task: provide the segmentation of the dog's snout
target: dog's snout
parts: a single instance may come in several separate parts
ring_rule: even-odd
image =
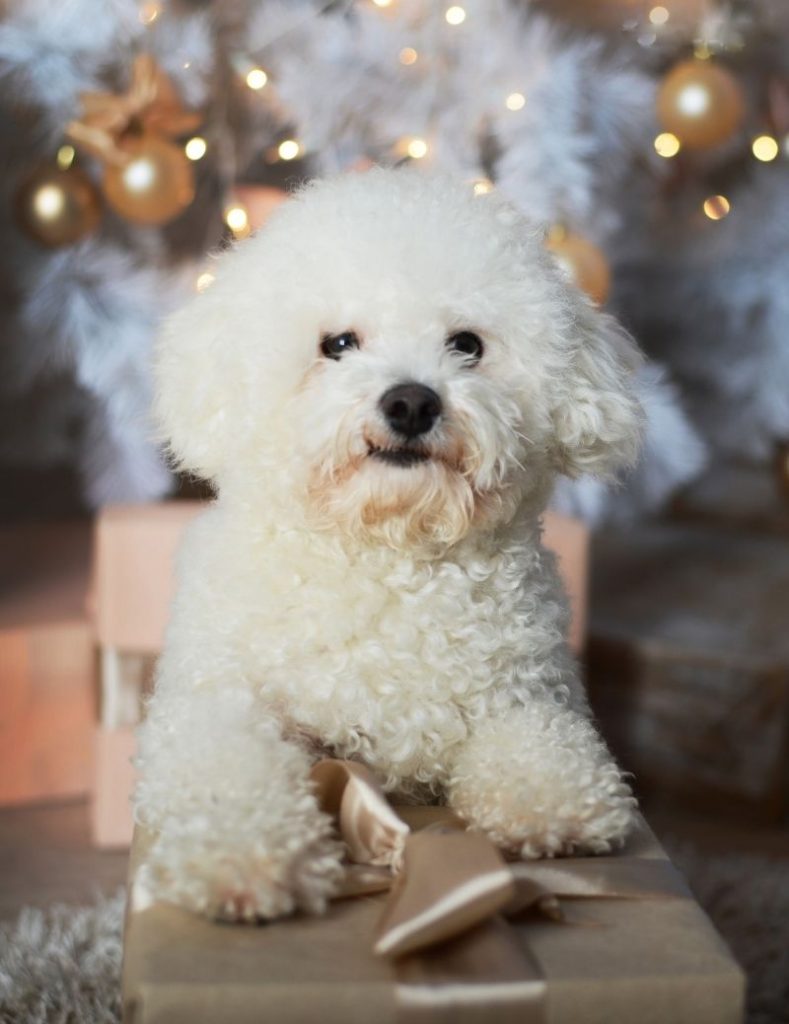
[[[389,426],[397,433],[409,439],[426,433],[432,428],[442,411],[442,403],[438,394],[428,386],[416,383],[407,383],[393,386],[380,398],[380,406]]]

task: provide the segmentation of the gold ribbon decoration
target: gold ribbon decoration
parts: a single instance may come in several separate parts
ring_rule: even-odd
[[[129,159],[129,155],[121,143],[126,136],[148,134],[160,137],[176,137],[197,129],[203,116],[184,107],[171,81],[150,54],[144,53],[135,57],[129,89],[123,93],[86,92],[81,94],[82,115],[67,125],[66,133],[71,140],[91,154],[112,165],[124,165]]]
[[[387,958],[400,958],[457,939],[498,915],[513,916],[531,910],[558,921],[563,917],[558,898],[667,898],[688,896],[685,885],[668,862],[604,857],[592,857],[508,863],[485,835],[464,830],[462,823],[448,812],[446,820],[415,832],[394,812],[372,772],[357,762],[325,760],[313,766],[312,777],[321,809],[335,818],[349,861],[341,897],[370,894],[392,888],[374,939],[374,953]]]

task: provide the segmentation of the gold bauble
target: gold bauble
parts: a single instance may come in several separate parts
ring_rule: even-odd
[[[692,59],[677,64],[664,77],[657,93],[657,114],[662,127],[675,135],[686,148],[703,150],[714,147],[725,142],[738,132],[745,115],[745,102],[739,82],[729,71],[719,65],[706,61]]]
[[[582,236],[558,227],[550,231],[546,240],[546,246],[554,255],[560,266],[579,288],[588,294],[597,305],[605,304],[610,288],[610,269],[604,253],[594,244]]]
[[[194,177],[190,163],[182,148],[155,135],[143,135],[122,140],[120,147],[125,157],[124,162],[107,164],[103,187],[108,204],[125,219],[139,224],[158,225],[174,219],[189,206],[195,195]]]
[[[88,177],[76,167],[62,169],[56,166],[44,166],[34,171],[24,182],[16,195],[15,208],[17,222],[23,231],[40,243],[53,248],[73,243],[93,231],[101,218],[101,204],[98,192]]]

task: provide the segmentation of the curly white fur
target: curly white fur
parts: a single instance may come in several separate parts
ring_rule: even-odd
[[[498,196],[474,197],[467,185],[410,171],[378,171],[312,185],[279,210],[263,234],[242,244],[221,263],[215,284],[171,321],[158,348],[158,416],[182,464],[217,481],[220,499],[191,528],[180,554],[180,588],[148,718],[142,730],[138,816],[159,835],[147,867],[155,893],[207,913],[246,917],[319,909],[337,882],[339,851],[307,785],[308,764],[322,752],[364,760],[393,791],[447,798],[473,827],[485,829],[502,845],[528,856],[610,849],[628,830],[635,802],[589,719],[577,673],[565,645],[566,609],[553,558],[540,546],[540,517],[557,472],[607,475],[636,456],[642,416],[629,382],[638,358],[625,332],[566,283],[542,248],[540,235]],[[405,381],[429,385],[444,404],[440,419],[418,442],[427,459],[408,467],[381,462],[374,450],[401,446],[378,403],[389,388]],[[460,330],[474,330],[486,346],[478,365],[448,348],[447,337]],[[335,361],[321,357],[322,336],[355,330],[361,344]]]

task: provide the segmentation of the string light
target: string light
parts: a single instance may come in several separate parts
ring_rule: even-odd
[[[268,75],[262,68],[256,67],[249,70],[245,79],[247,86],[254,91],[259,91],[268,83]]]
[[[385,8],[391,5],[392,0],[373,0],[373,2],[377,7],[381,8]]]
[[[207,144],[204,138],[197,136],[188,140],[184,147],[185,154],[189,160],[196,161],[201,159],[205,154],[207,150]]]
[[[428,149],[428,145],[424,139],[417,137],[413,137],[407,141],[405,148],[407,155],[413,159],[422,159],[427,155]]]
[[[466,18],[466,12],[464,8],[460,6],[454,5],[447,8],[445,15],[445,19],[447,23],[453,26],[457,26],[463,23]]]
[[[769,162],[773,160],[778,156],[779,150],[779,146],[777,140],[773,137],[769,135],[761,135],[753,140],[752,147],[753,155],[759,160],[763,162]]]
[[[511,111],[518,111],[522,109],[526,102],[525,96],[519,92],[513,92],[506,97],[505,102],[506,108]]]
[[[63,170],[69,169],[73,163],[76,155],[74,147],[66,143],[57,150],[56,161],[59,167]]]
[[[493,182],[487,178],[481,178],[473,181],[473,192],[475,196],[485,195],[491,192],[494,187]]]
[[[406,66],[414,65],[418,59],[418,53],[413,47],[405,47],[400,51],[399,56],[400,63]]]
[[[161,12],[161,8],[159,4],[151,1],[147,2],[142,5],[138,14],[139,19],[142,24],[148,26],[153,24],[159,16]]]
[[[656,26],[663,26],[669,21],[670,13],[666,7],[662,6],[656,6],[649,11],[649,21]]]
[[[246,209],[242,206],[238,204],[234,204],[226,208],[224,218],[226,223],[236,238],[243,238],[250,233],[250,227],[248,215]]]
[[[301,154],[301,146],[296,140],[288,139],[280,143],[277,149],[280,159],[287,161],[296,159]]]
[[[731,207],[729,200],[724,195],[716,195],[708,198],[703,205],[703,211],[708,218],[714,221],[720,220],[724,218],[729,214]]]
[[[200,274],[197,278],[195,284],[196,291],[202,293],[215,281],[215,275],[212,273],[207,271]]]
[[[658,135],[654,141],[654,147],[658,155],[665,158],[670,158],[676,156],[679,152],[681,148],[681,143],[677,136],[670,132],[665,132]]]

